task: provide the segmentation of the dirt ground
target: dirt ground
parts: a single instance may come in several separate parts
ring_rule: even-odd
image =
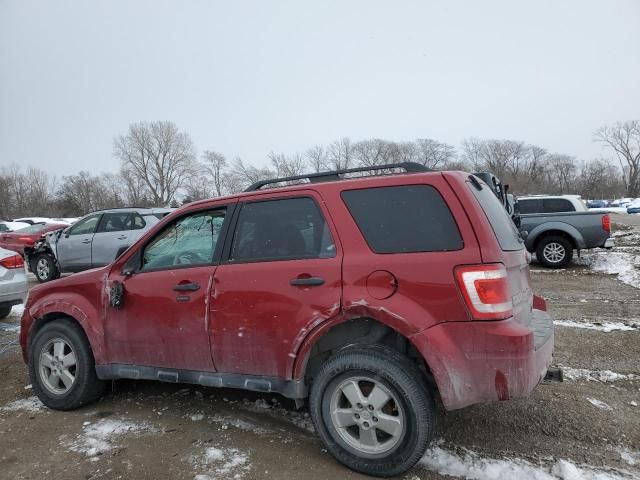
[[[152,479],[164,478],[198,480],[220,478],[329,479],[362,477],[337,464],[314,435],[308,414],[280,396],[254,394],[240,391],[208,389],[194,386],[125,381],[116,382],[111,392],[98,403],[73,412],[54,412],[43,407],[33,400],[25,367],[16,348],[0,351],[0,446],[0,479],[106,479],[119,478]],[[574,478],[640,478],[640,290],[622,282],[616,275],[597,272],[591,261],[605,252],[586,255],[566,270],[550,271],[532,263],[532,279],[535,291],[547,299],[551,313],[557,321],[555,364],[565,366],[570,377],[562,383],[541,384],[529,398],[482,405],[442,414],[437,433],[437,448],[480,466],[486,459],[518,459],[535,468],[549,469],[561,458],[602,476]],[[614,251],[640,256],[640,216],[615,216],[618,245]],[[403,476],[409,479],[439,479],[443,470],[427,461]],[[0,345],[17,336],[6,323],[0,331]],[[522,478],[515,474],[501,478]]]

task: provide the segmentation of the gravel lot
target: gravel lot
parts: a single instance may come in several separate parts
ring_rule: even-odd
[[[640,254],[640,216],[615,216],[617,246],[613,252],[591,252],[563,271],[550,271],[532,263],[532,278],[535,291],[546,298],[556,322],[556,364],[566,368],[566,382],[540,385],[530,398],[472,407],[443,414],[434,447],[405,478],[436,479],[448,474],[478,478],[548,478],[581,479],[640,478]],[[0,478],[29,479],[168,478],[198,480],[220,478],[329,479],[362,477],[338,465],[316,439],[306,410],[296,411],[292,403],[281,397],[190,386],[124,381],[115,383],[112,392],[96,404],[74,412],[50,412],[32,398],[28,377],[17,348],[0,349],[0,460]],[[0,328],[0,344],[4,345],[18,334],[9,324],[18,320],[10,317]]]

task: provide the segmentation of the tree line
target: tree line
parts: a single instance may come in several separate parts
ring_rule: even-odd
[[[190,135],[169,121],[132,123],[126,133],[115,137],[113,143],[113,155],[121,162],[118,173],[94,173],[83,171],[59,179],[37,168],[23,169],[16,165],[0,168],[0,218],[13,218],[30,215],[60,217],[80,216],[95,210],[126,206],[176,206],[180,203],[235,193],[260,180],[355,167],[404,162],[416,162],[433,169],[450,169],[470,171],[490,171],[510,185],[511,191],[518,195],[539,193],[556,194],[579,194],[586,198],[616,198],[621,196],[640,197],[640,121],[621,122],[601,128],[594,133],[594,140],[607,146],[615,155],[614,161],[602,158],[583,161],[569,155],[550,152],[544,148],[521,141],[511,140],[467,138],[458,147],[429,138],[398,142],[375,138],[355,141],[345,136],[326,145],[316,145],[303,152],[292,154],[269,152],[265,166],[249,164],[239,157],[230,158],[214,150],[204,150],[199,156]]]

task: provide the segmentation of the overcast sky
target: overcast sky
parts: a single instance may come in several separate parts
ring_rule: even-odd
[[[142,120],[171,120],[191,135],[199,152],[210,148],[260,166],[270,150],[292,153],[342,137],[405,140],[428,137],[458,145],[465,136],[518,139],[589,160],[606,152],[591,140],[593,131],[603,124],[640,117],[640,0],[511,1],[287,1],[111,1],[89,2],[0,0],[0,167],[13,163],[34,166],[63,175],[83,169],[95,173],[118,170],[118,163],[112,156],[113,135],[125,133],[130,123]]]

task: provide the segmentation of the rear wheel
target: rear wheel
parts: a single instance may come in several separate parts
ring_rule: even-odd
[[[31,344],[29,355],[29,372],[34,391],[43,403],[50,408],[58,410],[72,410],[95,400],[103,394],[106,383],[98,379],[95,370],[94,358],[86,336],[79,326],[69,319],[61,319],[49,322],[38,331]]]
[[[40,283],[44,283],[56,279],[61,276],[54,258],[50,253],[40,253],[34,260],[34,273],[37,279]]]
[[[433,435],[435,412],[433,400],[422,380],[423,376],[413,363],[394,350],[378,345],[351,347],[340,352],[329,359],[321,369],[312,385],[310,400],[311,415],[317,431],[328,449],[337,460],[354,470],[370,475],[381,476],[399,475],[415,465],[423,455]]]
[[[559,236],[548,236],[539,241],[536,251],[536,256],[539,262],[546,267],[551,268],[562,268],[569,264],[573,255],[573,247],[570,241],[563,237]]]

